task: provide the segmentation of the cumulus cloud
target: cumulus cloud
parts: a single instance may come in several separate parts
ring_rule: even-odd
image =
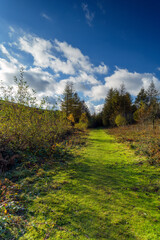
[[[2,58],[0,58],[0,72],[1,80],[7,85],[12,86],[10,85],[14,86],[14,82],[13,80],[14,76],[17,76],[18,78],[20,68],[23,67],[25,72],[25,78],[29,84],[31,88],[34,88],[38,93],[46,91],[49,84],[54,84],[54,79],[53,75],[52,75],[46,71],[45,71],[40,68],[36,67],[26,66],[23,64],[19,63],[19,61],[13,57],[11,55],[4,45],[2,44],[0,44],[0,50],[7,58],[8,59]]]
[[[133,95],[136,96],[139,91],[142,87],[147,88],[152,80],[153,80],[155,84],[158,88],[160,87],[160,83],[158,79],[151,73],[144,73],[130,72],[126,69],[121,69],[117,67],[116,68],[116,69],[112,75],[104,78],[106,82],[105,85],[108,88],[120,88],[120,86],[123,82],[124,83],[127,90],[128,91]]]
[[[86,104],[87,106],[90,110],[91,114],[98,113],[100,113],[101,112],[103,108],[103,104],[96,105],[91,102],[92,101],[87,101]]]
[[[87,20],[87,24],[90,26],[92,26],[92,22],[94,18],[95,13],[94,15],[94,13],[89,11],[88,6],[88,4],[82,3],[82,8],[84,12],[86,20]]]
[[[102,61],[101,65],[97,66],[99,67],[94,67],[94,72],[101,74],[107,74],[108,72],[108,68]]]
[[[73,75],[74,75],[81,71],[84,71],[91,74],[97,73],[100,74],[106,74],[108,70],[108,67],[103,63],[97,67],[93,65],[90,61],[88,56],[83,55],[80,49],[72,47],[72,46],[65,42],[61,42],[56,39],[53,42],[28,34],[23,35],[25,36],[19,37],[19,46],[20,50],[24,51],[27,53],[31,54],[34,60],[33,64],[38,67],[47,68],[51,68],[54,72],[58,73],[59,72],[64,74]]]
[[[156,78],[154,74],[150,73],[144,73],[130,72],[126,69],[121,69],[117,67],[116,66],[116,71],[115,69],[114,73],[107,77],[105,77],[105,82],[104,84],[100,83],[95,85],[91,87],[89,91],[86,91],[86,95],[88,95],[89,96],[91,101],[97,101],[104,100],[106,96],[109,89],[112,88],[120,89],[120,87],[122,83],[125,85],[126,89],[131,95],[136,96],[142,87],[146,89],[147,89],[151,82],[152,81],[153,81],[157,89],[160,90],[160,82],[158,78]]]
[[[108,71],[108,67],[103,63],[97,67],[94,66],[90,61],[88,56],[83,55],[80,49],[72,47],[72,46],[65,42],[61,42],[56,39],[55,40],[55,48],[58,52],[62,53],[65,58],[71,63],[75,70],[82,70],[89,73],[95,73],[106,74]]]
[[[88,94],[89,96],[92,100],[97,101],[105,99],[106,96],[109,88],[108,89],[105,85],[99,84],[100,85],[94,86],[92,87],[90,92]]]
[[[124,83],[128,92],[135,96],[139,91],[141,87],[147,88],[152,80],[153,80],[157,88],[160,89],[160,83],[153,73],[143,73],[131,72],[127,69],[121,69],[117,67],[113,73],[109,76],[105,76],[108,74],[108,67],[103,62],[96,66],[91,62],[89,57],[83,54],[79,48],[76,48],[64,41],[62,42],[56,39],[52,41],[47,40],[31,34],[27,34],[22,31],[18,34],[16,30],[16,37],[14,37],[14,41],[7,43],[0,44],[0,50],[1,54],[0,63],[0,74],[1,78],[6,84],[11,85],[13,84],[13,76],[18,76],[20,68],[22,65],[25,71],[24,76],[29,85],[37,91],[38,99],[48,96],[51,103],[54,103],[63,92],[67,81],[73,82],[75,90],[87,99],[87,105],[92,113],[101,111],[103,106],[102,102],[105,98],[110,87],[119,88],[122,83]],[[29,62],[23,62],[24,58],[27,54],[29,57]],[[14,29],[10,29],[14,35]],[[105,82],[100,81],[104,78]]]
[[[69,78],[61,79],[58,83],[57,81],[56,92],[58,94],[62,94],[64,90],[65,86],[67,82],[71,82],[75,85],[74,86],[75,91],[80,92],[82,92],[84,96],[86,96],[90,94],[91,85],[92,86],[100,83],[99,82],[99,81],[91,75],[86,74],[88,73],[82,72],[78,74],[80,75],[74,76],[70,76]]]
[[[56,39],[52,41],[47,40],[34,35],[25,33],[21,29],[19,35],[10,26],[10,30],[14,35],[10,37],[15,40],[8,43],[0,44],[0,51],[2,54],[3,58],[0,58],[0,72],[1,78],[6,84],[10,85],[14,85],[13,81],[13,77],[19,75],[19,71],[22,66],[24,69],[24,76],[31,88],[34,88],[37,92],[39,98],[48,96],[52,103],[53,102],[63,93],[67,81],[74,82],[74,87],[77,92],[82,93],[84,97],[91,95],[91,89],[93,86],[97,86],[102,83],[97,78],[97,76],[107,74],[109,68],[102,62],[100,65],[96,66],[90,61],[89,57],[83,54],[79,49],[72,46],[66,42],[62,42]],[[32,57],[32,59],[29,57],[30,62],[23,64],[25,53]]]
[[[49,73],[46,71],[44,71],[40,68],[34,67],[33,69],[32,67],[26,70],[25,71],[25,78],[26,78],[29,85],[30,86],[34,89],[40,94],[41,93],[45,93],[50,88],[52,84],[52,90],[54,90],[54,88],[53,86],[55,83],[54,77]]]

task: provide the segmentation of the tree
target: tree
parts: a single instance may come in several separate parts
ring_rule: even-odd
[[[77,93],[77,92],[74,91],[73,87],[73,83],[69,82],[67,82],[65,88],[63,95],[63,99],[61,105],[61,109],[64,113],[65,112],[67,118],[70,114],[72,114],[76,123],[78,123],[82,114],[82,113],[86,113],[88,118],[90,115],[89,111],[84,101],[81,101]]]
[[[153,83],[153,79],[149,86],[147,90],[147,94],[149,103],[149,105],[155,104],[153,103],[158,102],[159,98],[159,93],[155,86],[154,81]]]
[[[148,117],[148,107],[142,100],[139,107],[134,113],[133,116],[135,121],[137,122],[144,123],[145,119],[146,121]]]
[[[90,119],[91,117],[91,115],[89,109],[84,100],[82,100],[81,103],[81,109],[82,113],[86,113],[87,118]]]
[[[61,104],[61,109],[64,113],[65,112],[67,118],[73,111],[73,98],[74,94],[73,87],[73,83],[69,82],[67,82],[64,90],[63,96],[63,100]]]
[[[104,126],[107,127],[111,125],[114,125],[114,121],[116,114],[115,114],[118,110],[118,104],[119,94],[117,90],[112,88],[108,91],[107,97],[106,97],[103,109],[102,119],[103,123]]]
[[[122,115],[129,123],[132,116],[132,103],[130,95],[128,92],[126,92],[124,84],[122,84],[120,89],[119,91],[116,89],[111,88],[108,92],[107,96],[105,100],[103,111],[103,115],[102,118],[104,126],[108,127],[109,126],[114,126],[115,124],[115,120],[117,115]]]
[[[155,86],[154,81],[153,83],[153,79],[147,90],[147,93],[149,101],[149,118],[151,119],[153,127],[154,129],[155,120],[158,116],[159,108],[159,93]]]
[[[142,102],[147,105],[149,101],[149,98],[146,90],[142,87],[135,100],[135,105],[139,108]]]
[[[130,94],[127,92],[124,84],[125,83],[121,84],[119,92],[119,113],[123,116],[128,120],[129,117],[130,119],[131,109],[132,103]]]
[[[103,114],[102,111],[96,114],[95,112],[92,116],[91,116],[89,124],[90,127],[93,128],[102,127],[103,125],[102,118]]]
[[[79,120],[80,123],[86,125],[84,126],[88,127],[88,122],[89,124],[88,118],[86,114],[87,113],[82,113],[81,117],[80,118],[80,122]]]

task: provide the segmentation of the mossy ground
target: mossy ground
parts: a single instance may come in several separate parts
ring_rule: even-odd
[[[56,240],[61,239],[68,240],[77,239],[83,240],[91,239],[124,240],[128,239],[147,240],[160,240],[160,168],[148,165],[146,161],[134,155],[134,151],[129,149],[126,145],[116,142],[114,138],[106,133],[102,128],[97,130],[91,130],[89,136],[87,145],[80,148],[73,148],[71,153],[65,161],[49,167],[44,165],[36,174],[21,179],[18,183],[21,189],[21,197],[24,197],[24,204],[27,210],[25,233],[18,239],[23,240],[37,240],[52,239]]]

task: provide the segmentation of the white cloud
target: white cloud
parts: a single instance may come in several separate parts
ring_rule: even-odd
[[[91,102],[92,101],[87,101],[86,104],[87,106],[90,110],[91,114],[98,113],[100,113],[101,112],[103,108],[103,104],[96,105]]]
[[[75,91],[80,92],[82,92],[84,96],[86,96],[90,94],[90,90],[93,85],[97,85],[100,82],[91,75],[87,75],[87,73],[83,72],[82,72],[78,74],[80,75],[75,76],[71,76],[68,78],[60,80],[57,84],[56,89],[56,93],[58,94],[62,94],[64,90],[65,86],[67,82],[71,82],[75,85],[74,86]]]
[[[3,82],[9,85],[13,80],[13,76],[15,76],[16,75],[18,71],[17,70],[17,66],[13,63],[7,61],[7,60],[0,58],[0,80],[3,80]]]
[[[37,91],[38,99],[47,95],[51,101],[54,102],[54,100],[57,96],[62,94],[64,90],[67,81],[71,81],[74,83],[74,87],[77,92],[81,92],[85,96],[89,96],[91,88],[100,84],[100,81],[97,79],[96,74],[101,75],[108,73],[108,67],[102,62],[98,67],[92,64],[88,56],[83,55],[80,49],[73,47],[66,42],[61,42],[56,39],[53,41],[46,40],[35,35],[27,34],[21,30],[19,36],[17,30],[16,32],[10,27],[11,32],[16,35],[12,36],[15,42],[9,42],[4,44],[0,44],[0,50],[4,56],[4,58],[0,58],[0,75],[3,82],[9,85],[14,85],[13,76],[19,76],[19,71],[22,65],[24,68],[24,76],[30,87],[35,89]],[[22,62],[24,58],[24,53],[29,54],[33,58],[32,62],[23,64]]]
[[[91,114],[94,114],[95,112],[95,105],[90,101],[86,101],[86,104],[88,108],[89,109]]]
[[[9,85],[13,84],[13,76],[18,76],[19,74],[20,67],[23,66],[25,71],[24,76],[30,86],[36,90],[37,92],[38,99],[47,95],[52,103],[63,93],[67,81],[70,81],[74,83],[74,87],[77,92],[83,94],[84,98],[87,99],[87,104],[92,113],[101,111],[103,104],[98,104],[100,100],[104,100],[110,87],[119,88],[122,83],[124,83],[127,89],[132,95],[136,95],[139,91],[141,87],[147,88],[152,80],[153,80],[157,88],[160,89],[160,83],[153,73],[144,73],[130,72],[126,69],[121,69],[117,67],[112,75],[105,77],[108,72],[108,67],[102,62],[100,65],[96,66],[90,61],[89,57],[82,53],[79,48],[76,48],[66,42],[62,42],[56,39],[52,41],[46,40],[37,36],[27,34],[22,31],[19,35],[16,30],[16,39],[14,35],[14,41],[7,43],[0,44],[0,50],[1,54],[0,63],[0,80],[2,79],[5,83]],[[32,58],[29,63],[23,63],[24,53],[29,54]],[[97,78],[104,76],[105,83],[104,84]],[[14,28],[9,30],[14,34]]]
[[[9,33],[8,33],[11,38],[14,34],[15,32],[15,29],[11,26],[9,26]]]
[[[50,21],[53,19],[47,15],[48,14],[42,13],[41,16],[47,20]]]
[[[44,69],[49,67],[55,72],[61,72],[65,74],[74,74],[74,69],[70,61],[69,60],[65,61],[63,61],[52,54],[52,51],[54,47],[50,41],[37,37],[35,37],[29,34],[19,38],[19,46],[21,50],[31,54],[32,55],[34,59],[34,63],[33,63],[35,66],[44,68]]]
[[[51,42],[38,37],[35,37],[29,34],[19,38],[19,46],[21,50],[31,54],[33,56],[34,62],[33,64],[38,67],[46,68],[50,67],[54,72],[61,72],[65,74],[74,74],[74,70],[70,62],[71,61],[63,61],[51,54],[51,50],[53,49],[53,46]]]
[[[160,83],[158,79],[151,73],[144,73],[130,72],[126,69],[121,69],[117,67],[113,74],[111,76],[105,77],[106,84],[104,85],[108,88],[120,88],[120,86],[123,82],[125,84],[127,91],[129,91],[133,96],[137,95],[137,94],[141,88],[141,87],[148,88],[149,85],[152,80],[153,80],[155,84],[158,88],[160,87]]]
[[[92,26],[92,22],[94,18],[95,14],[94,13],[89,11],[88,6],[87,4],[83,3],[82,4],[82,8],[85,14],[85,17],[87,21],[87,24],[90,26]]]
[[[35,89],[38,93],[38,94],[43,93],[44,93],[51,90],[52,94],[52,96],[55,92],[55,90],[54,86],[56,82],[53,75],[48,72],[41,69],[41,68],[36,67],[32,68],[32,67],[26,70],[25,71],[25,77],[30,86]]]
[[[89,72],[92,67],[91,62],[90,64],[88,56],[84,56],[78,48],[74,48],[70,45],[65,42],[59,42],[56,38],[55,43],[55,47],[58,52],[62,53],[64,57],[74,65],[83,69]]]
[[[11,26],[9,26],[9,30],[14,33],[15,31],[15,29]]]
[[[100,113],[101,112],[103,108],[103,104],[98,104],[100,105],[95,105],[95,111],[96,113]]]
[[[39,66],[45,68],[47,68],[49,64],[49,61],[50,51],[52,47],[52,44],[48,41],[37,37],[33,37],[33,36],[29,34],[19,38],[19,46],[20,50],[24,51],[31,54],[32,55],[34,59],[34,63],[32,63],[36,66]]]
[[[97,67],[94,66],[90,61],[88,56],[83,55],[81,51],[77,48],[72,47],[72,46],[65,42],[61,42],[56,39],[55,40],[55,48],[58,52],[62,53],[65,58],[70,62],[71,62],[72,66],[74,67],[75,71],[80,70],[82,70],[89,73],[93,73],[106,74],[108,71],[108,67],[103,63]]]
[[[160,90],[160,81],[151,73],[144,73],[130,72],[126,69],[121,69],[117,67],[113,74],[107,77],[105,77],[105,84],[99,83],[95,85],[90,87],[89,91],[84,92],[84,94],[90,97],[91,101],[97,101],[104,100],[106,97],[107,93],[110,88],[115,88],[120,89],[121,84],[124,83],[127,91],[132,94],[130,95],[136,96],[142,87],[146,89],[147,89],[151,82],[152,81],[154,82],[157,89]]]
[[[18,64],[18,60],[11,56],[11,55],[8,51],[3,44],[0,44],[0,50],[3,54],[7,56],[7,57],[10,61],[11,62],[17,64]]]
[[[93,75],[94,73],[97,74],[106,74],[108,71],[108,67],[103,63],[97,67],[94,66],[90,61],[88,56],[83,55],[80,49],[72,47],[72,46],[65,42],[61,42],[56,39],[52,42],[29,34],[25,34],[24,36],[19,38],[19,47],[21,50],[26,52],[32,55],[34,60],[34,65],[38,67],[46,68],[50,68],[56,73],[60,72],[64,74],[72,75],[76,75],[78,73],[82,72],[82,71]]]
[[[100,74],[107,74],[108,72],[108,67],[102,62],[100,66],[99,64],[99,66],[94,68],[94,71]]]
[[[105,99],[106,95],[107,95],[108,89],[105,85],[100,84],[96,86],[94,86],[92,87],[90,92],[88,94],[91,99],[95,101],[99,101],[100,100]]]

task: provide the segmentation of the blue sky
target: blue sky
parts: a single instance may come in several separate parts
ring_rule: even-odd
[[[109,88],[114,87],[119,88],[122,82],[126,85],[126,89],[134,96],[137,94],[141,87],[147,88],[152,79],[158,88],[160,88],[160,49],[159,45],[160,41],[160,2],[157,0],[129,0],[96,0],[92,1],[70,0],[60,0],[56,1],[50,0],[43,1],[23,0],[1,0],[0,13],[0,78],[4,83],[9,85],[13,84],[13,76],[18,74],[20,67],[23,66],[25,70],[25,78],[29,83],[31,87],[36,89],[38,97],[48,96],[52,102],[63,93],[64,87],[67,81],[73,81],[75,89],[86,102],[92,112],[97,112],[102,108],[105,97]]]

